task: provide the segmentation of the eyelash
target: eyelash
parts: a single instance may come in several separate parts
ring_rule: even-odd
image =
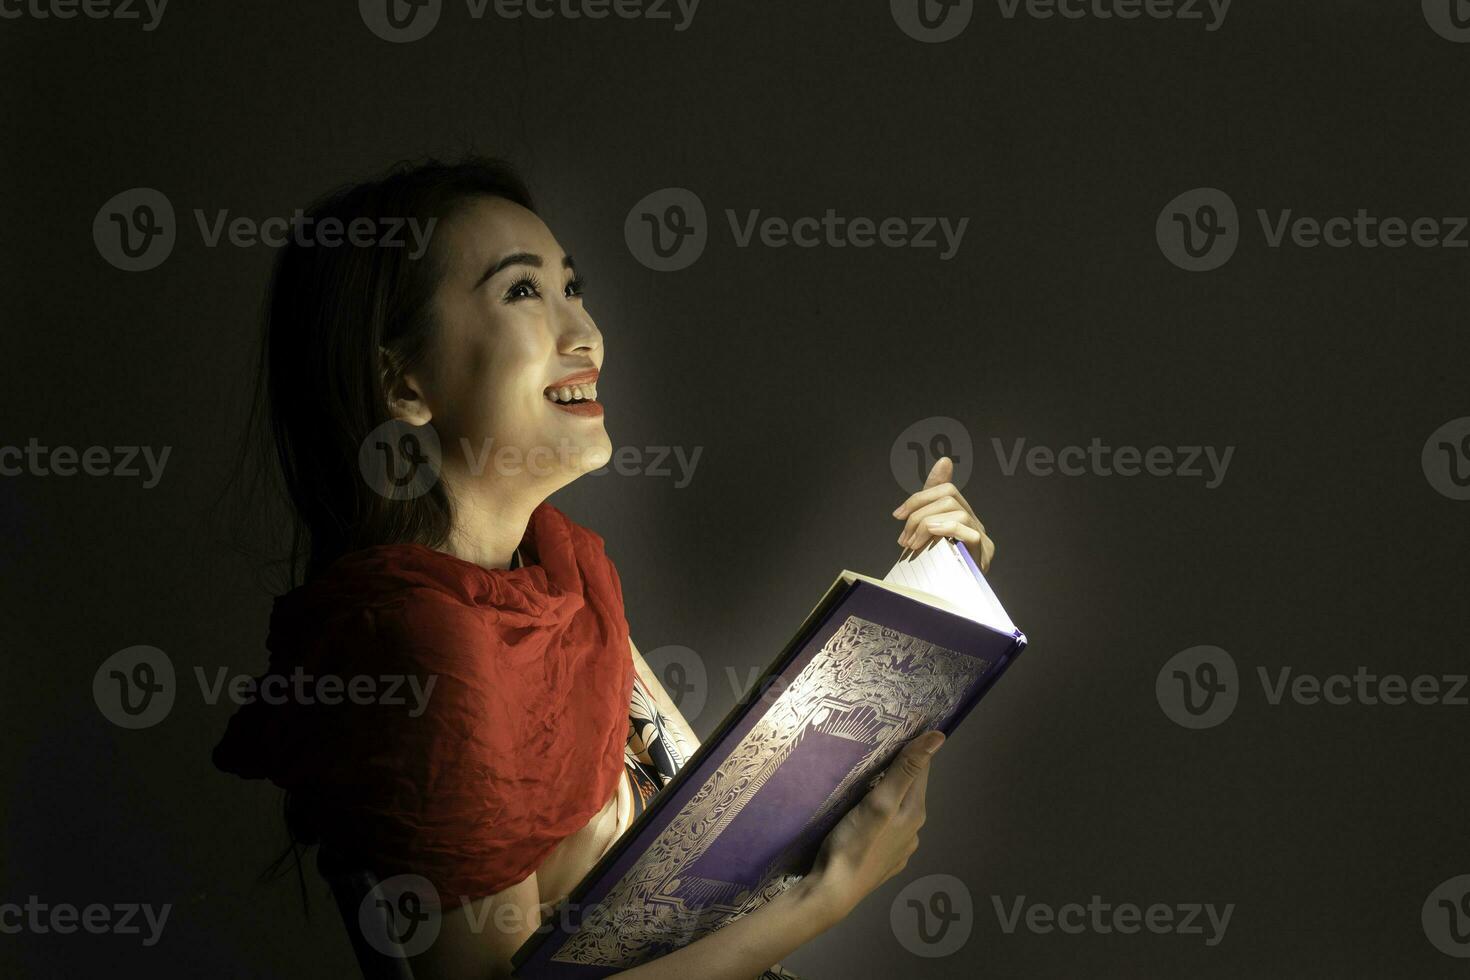
[[[511,284],[505,295],[505,302],[514,302],[532,297],[515,295],[516,291],[522,287],[529,288],[533,296],[539,296],[542,288],[541,280],[533,274],[526,274]],[[580,296],[584,293],[586,286],[586,279],[581,276],[575,276],[567,282],[568,298]]]

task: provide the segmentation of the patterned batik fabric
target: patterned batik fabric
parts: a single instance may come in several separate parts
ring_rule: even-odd
[[[666,785],[687,761],[686,748],[673,734],[672,728],[662,714],[640,678],[635,674],[629,710],[629,729],[625,757],[633,801],[632,820],[641,815],[655,794]]]

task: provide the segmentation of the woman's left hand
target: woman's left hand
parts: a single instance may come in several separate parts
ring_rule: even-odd
[[[950,482],[953,472],[953,461],[948,457],[940,457],[930,471],[923,489],[913,494],[892,513],[894,517],[905,522],[898,540],[900,545],[911,550],[920,550],[930,541],[939,537],[952,537],[962,542],[983,572],[987,572],[995,554],[995,544],[986,533],[985,528],[959,490]]]

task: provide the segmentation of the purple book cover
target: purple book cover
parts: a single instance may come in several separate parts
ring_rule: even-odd
[[[906,742],[932,727],[950,734],[1027,645],[1023,633],[1007,634],[868,582],[839,580],[781,655],[631,827],[514,956],[517,978],[602,978],[674,951],[761,906],[807,872],[827,832],[863,795]]]

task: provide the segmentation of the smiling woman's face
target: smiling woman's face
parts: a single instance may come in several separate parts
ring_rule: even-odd
[[[501,198],[479,197],[461,203],[433,229],[432,251],[443,272],[432,305],[434,335],[423,360],[394,393],[394,414],[416,424],[431,421],[442,445],[444,473],[452,482],[506,481],[547,492],[607,463],[612,448],[594,388],[605,356],[600,333],[583,303],[582,286],[568,257],[544,223],[531,211]],[[569,404],[555,401],[552,394],[582,399]],[[416,397],[396,398],[410,390]]]

